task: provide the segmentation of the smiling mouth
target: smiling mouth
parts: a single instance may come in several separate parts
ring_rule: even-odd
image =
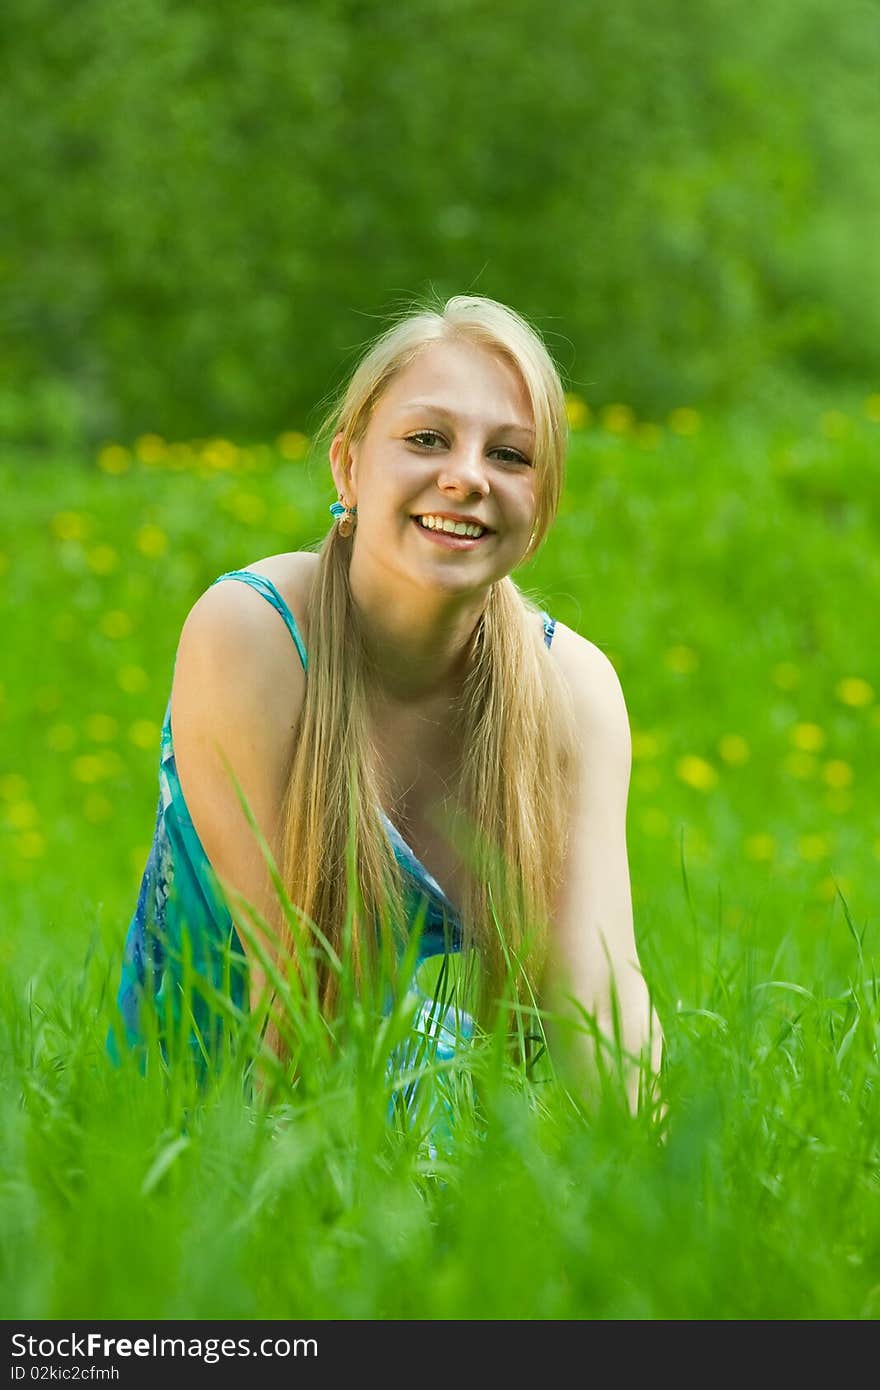
[[[464,539],[482,539],[489,534],[493,534],[490,528],[481,523],[471,522],[450,523],[458,527],[467,526],[468,530],[450,529],[444,525],[436,526],[427,521],[427,514],[416,514],[411,518],[420,528],[434,534],[439,534]]]
[[[424,536],[435,544],[448,550],[469,550],[479,546],[486,542],[494,533],[486,529],[478,536],[462,535],[448,532],[439,528],[433,528],[423,525],[419,517],[411,517],[414,525]]]

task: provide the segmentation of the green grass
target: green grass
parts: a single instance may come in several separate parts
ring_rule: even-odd
[[[611,655],[626,694],[635,743],[628,842],[639,950],[666,1034],[665,1118],[626,1115],[614,1091],[586,1106],[550,1075],[534,1082],[477,1048],[452,1142],[431,1162],[417,1133],[386,1122],[387,1091],[369,1020],[351,1018],[347,1042],[320,1087],[265,1112],[246,1100],[234,1066],[203,1092],[103,1060],[122,946],[154,824],[159,733],[180,626],[195,597],[222,571],[315,542],[329,525],[330,476],[296,459],[297,439],[241,450],[141,444],[135,454],[3,462],[0,576],[4,648],[0,695],[0,903],[2,1126],[0,1285],[6,1318],[875,1318],[880,1312],[877,918],[872,909],[880,873],[880,673],[875,614],[880,575],[880,402],[846,401],[837,413],[691,419],[653,430],[612,412],[574,435],[562,512],[538,559],[515,577],[552,612]]]

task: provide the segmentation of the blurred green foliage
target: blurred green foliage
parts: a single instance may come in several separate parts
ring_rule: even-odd
[[[595,403],[623,399],[649,414],[686,402],[727,404],[777,373],[875,383],[880,373],[880,272],[873,245],[880,207],[880,161],[876,159],[880,17],[877,0],[773,0],[747,11],[724,0],[560,0],[550,13],[525,0],[411,0],[403,7],[362,0],[258,0],[250,4],[117,0],[5,0],[0,102],[5,137],[0,150],[5,212],[0,240],[0,436],[22,445],[90,445],[153,430],[174,439],[213,432],[246,439],[313,424],[315,408],[396,306],[427,289],[490,294],[525,312],[545,335],[569,383]]]

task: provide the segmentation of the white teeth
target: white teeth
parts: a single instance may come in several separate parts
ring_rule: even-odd
[[[418,522],[426,529],[441,530],[446,533],[475,538],[479,537],[486,533],[486,528],[468,523],[460,522],[455,522],[451,520],[427,515],[417,518]]]

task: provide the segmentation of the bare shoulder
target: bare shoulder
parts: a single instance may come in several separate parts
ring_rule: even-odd
[[[625,699],[620,679],[612,661],[600,647],[563,623],[557,621],[550,650],[555,657],[571,693],[574,708],[582,727],[606,734],[616,732],[626,743],[629,739],[629,723]]]
[[[270,580],[278,590],[292,612],[307,648],[308,643],[309,610],[310,594],[320,559],[319,553],[308,551],[293,551],[278,554],[249,563],[245,568]]]
[[[194,603],[183,625],[176,654],[171,699],[171,718],[176,766],[183,797],[198,838],[220,881],[255,906],[266,923],[274,924],[277,905],[258,836],[252,835],[248,819],[252,814],[277,864],[282,852],[283,812],[305,699],[306,673],[289,628],[273,604],[251,585],[231,579],[210,585]],[[269,578],[289,605],[297,625],[306,624],[305,592],[296,573],[301,562],[276,556],[246,568]],[[271,935],[262,940],[267,951],[273,949]],[[263,931],[257,918],[256,936]]]
[[[603,686],[620,686],[620,681],[612,661],[600,647],[562,622],[557,620],[550,649],[565,675],[579,685],[587,678]]]
[[[243,641],[250,655],[256,648],[274,666],[278,657],[284,665],[286,658],[294,658],[297,665],[301,665],[287,626],[276,609],[249,585],[239,581],[227,580],[206,589],[196,601],[187,617],[184,630],[196,628],[207,633],[215,628],[227,634],[228,641]],[[308,651],[309,601],[311,585],[319,557],[311,552],[288,552],[252,562],[241,568],[270,580],[290,610]]]
[[[209,586],[192,606],[183,625],[177,651],[172,692],[172,719],[176,744],[192,714],[209,703],[225,711],[230,724],[238,719],[259,720],[260,728],[278,744],[291,736],[305,698],[305,671],[287,625],[274,607],[249,584],[230,580]],[[318,557],[305,552],[294,552],[249,564],[246,568],[271,580],[290,609],[308,651],[308,578]]]

